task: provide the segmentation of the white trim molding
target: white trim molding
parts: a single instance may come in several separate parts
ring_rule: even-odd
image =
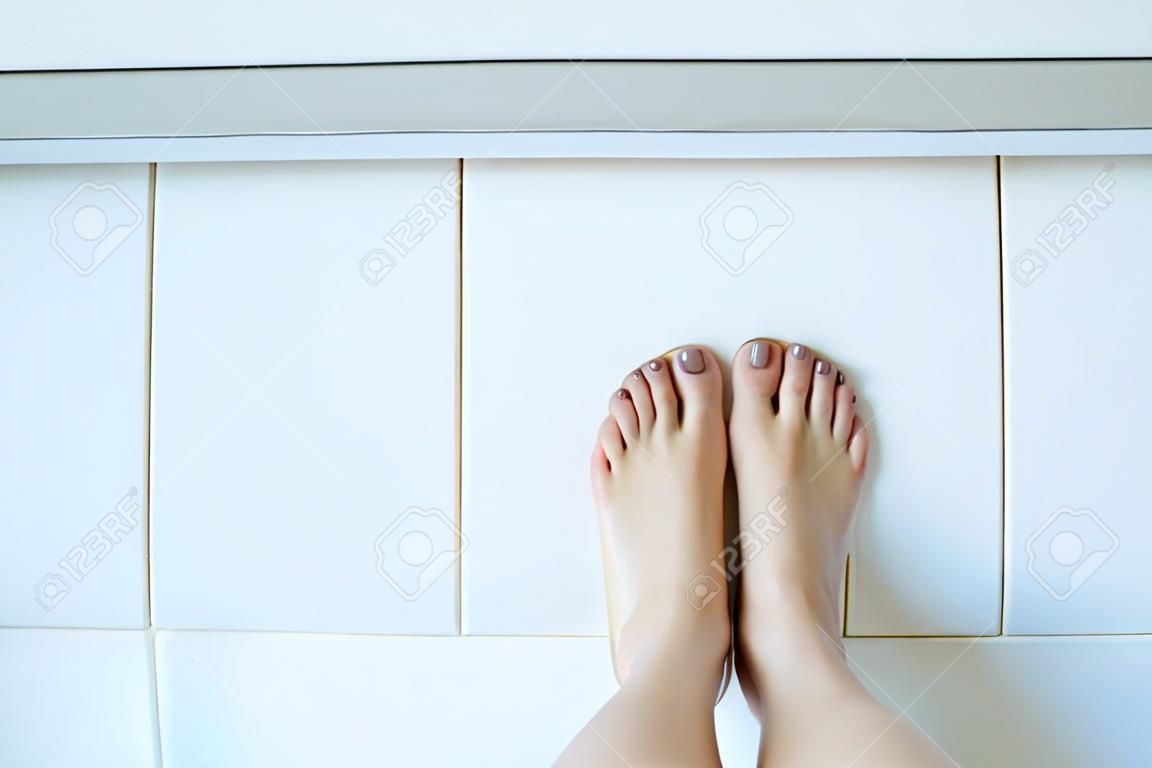
[[[508,62],[22,73],[0,74],[0,163],[90,162],[402,157],[766,157],[994,154],[1152,154],[1152,60],[1137,60],[765,62]]]

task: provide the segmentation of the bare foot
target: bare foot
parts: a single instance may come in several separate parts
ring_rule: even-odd
[[[728,433],[738,489],[741,530],[754,535],[742,535],[744,565],[737,619],[737,668],[752,711],[760,717],[760,691],[768,674],[784,685],[789,670],[769,669],[774,659],[797,658],[795,654],[841,652],[839,596],[847,543],[861,486],[867,452],[867,435],[856,420],[856,394],[832,362],[816,358],[807,347],[754,339],[742,346],[732,364],[733,406]]]
[[[650,361],[626,376],[623,387],[611,395],[610,416],[603,422],[592,457],[592,483],[599,514],[612,648],[617,677],[623,684],[648,657],[686,656],[684,663],[714,664],[718,676],[731,644],[726,580],[712,579],[702,591],[696,581],[723,547],[723,485],[727,462],[727,446],[722,409],[720,368],[713,354],[701,348],[689,347]]]

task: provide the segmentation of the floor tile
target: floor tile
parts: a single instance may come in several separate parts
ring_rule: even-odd
[[[1049,768],[1077,768],[1088,765],[1104,768],[1128,768],[1152,763],[1152,746],[1146,736],[1147,713],[1152,705],[1152,637],[1135,638],[1025,638],[901,640],[860,639],[849,642],[848,650],[858,677],[890,708],[901,711],[934,739],[959,765],[1004,768],[1033,765]]]
[[[498,768],[548,765],[615,689],[605,641],[592,639],[424,638],[289,635],[266,633],[202,633],[162,632],[158,635],[158,671],[162,738],[165,768],[268,765],[300,766],[457,765]]]
[[[1152,315],[1147,299],[1152,286],[1152,266],[1145,243],[1152,198],[1152,158],[1012,158],[1004,161],[1006,456],[1006,632],[1019,634],[1152,633],[1152,488],[1146,480],[1147,435],[1152,429],[1152,414],[1140,401],[1152,383],[1152,365],[1143,352]]]
[[[802,340],[840,361],[861,392],[864,418],[874,419],[872,465],[852,559],[848,630],[858,634],[976,634],[998,630],[1001,592],[1000,351],[996,178],[992,159],[967,159],[716,162],[472,162],[465,166],[463,482],[463,521],[470,545],[463,558],[464,630],[476,634],[595,634],[605,632],[598,544],[587,480],[588,455],[609,394],[634,365],[679,343],[707,343],[725,358],[754,334]]]
[[[589,638],[400,638],[240,633],[160,632],[156,641],[164,766],[329,765],[337,766],[466,764],[470,766],[548,765],[615,689],[604,640]],[[1009,768],[1025,764],[1059,768],[1087,765],[1122,768],[1145,764],[1152,756],[1140,717],[1152,703],[1146,682],[1152,670],[1149,638],[878,639],[851,638],[847,646],[856,674],[895,715],[901,711],[963,765]],[[716,711],[721,753],[726,765],[753,764],[760,732],[735,684]]]
[[[0,167],[0,247],[5,272],[0,284],[0,355],[6,370],[0,378],[0,587],[0,626],[145,627],[145,476],[149,178],[147,165]]]
[[[155,622],[161,627],[415,633],[456,631],[455,463],[456,459],[456,164],[452,162],[359,162],[160,166],[157,184],[153,471],[154,475],[153,572]]]
[[[97,768],[151,768],[159,766],[151,639],[147,631],[85,631],[50,629],[2,629],[0,639],[0,765],[24,768],[53,768],[82,765]]]

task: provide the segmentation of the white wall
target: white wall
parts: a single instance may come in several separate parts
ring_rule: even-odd
[[[196,0],[180,3],[157,3],[150,0],[111,0],[99,4],[67,0],[55,3],[6,3],[0,28],[0,70],[243,65],[481,59],[584,58],[983,58],[1148,56],[1152,51],[1152,5],[1141,0],[1100,0],[1089,7],[1071,0],[924,0],[915,4],[893,0],[832,0],[824,3],[736,0],[705,3],[682,0],[648,3],[595,0],[562,4],[549,0],[507,0],[490,4],[453,0],[436,3],[351,0],[260,2],[253,0]]]

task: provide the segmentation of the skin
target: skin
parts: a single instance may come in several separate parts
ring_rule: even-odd
[[[856,418],[856,392],[830,361],[820,360],[806,347],[759,339],[745,343],[732,362],[733,409],[728,425],[723,421],[721,365],[708,350],[689,346],[639,366],[612,396],[592,456],[592,483],[598,509],[606,577],[613,658],[620,688],[573,740],[555,764],[564,767],[720,766],[712,713],[734,635],[740,684],[761,724],[760,766],[945,767],[953,763],[917,730],[875,701],[849,671],[842,646],[837,595],[868,452],[867,434]],[[724,568],[723,486],[729,455],[738,486],[742,564],[736,631],[733,636]]]

